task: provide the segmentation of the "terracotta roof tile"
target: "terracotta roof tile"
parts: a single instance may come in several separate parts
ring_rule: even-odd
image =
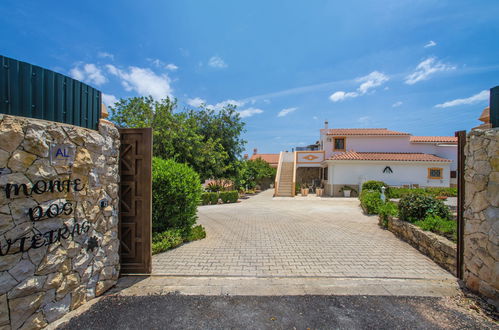
[[[260,158],[270,164],[277,164],[279,160],[279,154],[253,154],[250,159],[251,160],[255,160],[259,158]]]
[[[343,129],[321,129],[321,133],[323,134],[339,136],[355,135],[382,136],[400,136],[411,135],[408,133],[401,132],[385,129],[387,128],[345,128]]]
[[[453,143],[451,144],[457,143],[457,137],[447,136],[411,136],[410,141],[410,142],[419,143]]]
[[[451,160],[445,159],[431,154],[419,153],[401,153],[379,152],[361,152],[350,151],[338,154],[332,156],[329,160],[351,160],[374,161],[408,161],[412,162],[416,161],[429,162],[427,161],[436,162],[451,162]]]

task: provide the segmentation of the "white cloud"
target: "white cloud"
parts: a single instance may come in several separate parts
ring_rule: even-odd
[[[404,103],[401,101],[397,101],[399,102],[395,102],[393,105],[392,103],[392,107],[399,107]]]
[[[81,65],[77,65],[70,70],[70,74],[74,79],[99,86],[107,82],[107,78],[103,75],[101,69],[94,64],[85,64]]]
[[[148,96],[150,95],[157,100],[168,97],[172,97],[173,90],[170,84],[170,78],[165,74],[159,75],[147,68],[142,68],[131,66],[126,70],[122,70],[112,65],[107,65],[106,67],[110,73],[120,78],[123,86],[127,91],[134,91],[143,96]]]
[[[456,67],[448,65],[438,61],[436,57],[431,57],[418,64],[415,71],[406,77],[405,83],[411,85],[416,83],[420,81],[428,79],[428,77],[438,72],[454,70]]]
[[[293,108],[287,108],[283,109],[279,112],[277,116],[279,117],[283,117],[297,110],[299,108],[295,107],[291,107]]]
[[[114,60],[114,55],[106,52],[98,52],[98,57],[103,58],[108,58],[112,60]]]
[[[354,98],[363,95],[376,88],[380,86],[389,80],[388,76],[378,71],[374,71],[369,74],[365,76],[356,79],[355,81],[361,83],[357,90],[353,92],[338,91],[330,95],[329,98],[331,101],[336,102],[345,100],[349,98]]]
[[[263,113],[264,111],[260,109],[256,108],[247,108],[247,109],[239,111],[238,111],[240,115],[241,118],[245,118],[250,117],[257,114]]]
[[[157,59],[147,58],[147,61],[151,62],[154,66],[166,69],[172,71],[176,71],[178,68],[179,67],[172,63],[167,64],[159,59]]]
[[[195,98],[187,100],[187,104],[192,106],[195,107],[199,107],[203,104],[206,104],[206,100],[202,99],[198,97]]]
[[[330,95],[330,100],[334,102],[342,101],[349,98],[354,98],[360,95],[356,92],[350,92],[338,91]]]
[[[222,58],[218,56],[214,56],[210,58],[208,62],[208,65],[215,68],[225,68],[228,66]]]
[[[432,40],[430,40],[426,45],[425,43],[424,48],[428,48],[433,47],[437,45],[437,43]]]
[[[247,103],[243,101],[232,100],[234,99],[229,99],[218,103],[214,105],[207,105],[208,108],[212,108],[216,110],[220,110],[224,107],[228,106],[229,105],[233,105],[237,107],[241,107]]]
[[[102,93],[102,99],[103,103],[107,106],[113,106],[118,100],[114,95]]]
[[[315,120],[318,120],[318,117],[316,116],[311,117]]]
[[[389,80],[388,76],[387,76],[382,73],[377,71],[374,71],[372,72],[366,76],[357,79],[358,82],[362,82],[363,83],[359,86],[358,91],[362,94],[366,94],[369,90],[379,86]]]
[[[178,66],[174,65],[176,64],[170,63],[166,65],[165,64],[165,69],[172,71],[176,71],[178,68]]]
[[[444,108],[462,105],[474,104],[483,101],[489,100],[490,94],[489,90],[484,90],[470,97],[466,98],[456,99],[451,101],[443,102],[445,103],[435,105],[435,107],[440,108]]]

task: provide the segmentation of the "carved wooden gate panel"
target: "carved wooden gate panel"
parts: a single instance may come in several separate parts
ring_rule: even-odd
[[[121,273],[132,274],[130,273],[150,274],[152,270],[152,254],[151,250],[152,230],[152,128],[129,128],[120,130],[121,145],[120,150],[120,205],[119,228],[121,269]]]

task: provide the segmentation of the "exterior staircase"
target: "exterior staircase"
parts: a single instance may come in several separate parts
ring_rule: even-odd
[[[294,162],[283,162],[279,164],[280,168],[280,174],[276,184],[277,189],[276,196],[283,197],[290,197],[294,196],[293,178],[294,168]]]

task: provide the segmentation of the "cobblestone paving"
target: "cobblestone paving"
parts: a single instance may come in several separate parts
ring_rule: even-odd
[[[207,239],[189,243],[170,251],[153,256],[153,274],[184,276],[314,277],[330,277],[452,280],[454,277],[409,245],[395,237],[391,232],[380,229],[377,224],[377,217],[363,215],[358,205],[358,200],[337,198],[314,200],[273,199],[271,189],[236,204],[199,207],[199,223],[206,227]]]

